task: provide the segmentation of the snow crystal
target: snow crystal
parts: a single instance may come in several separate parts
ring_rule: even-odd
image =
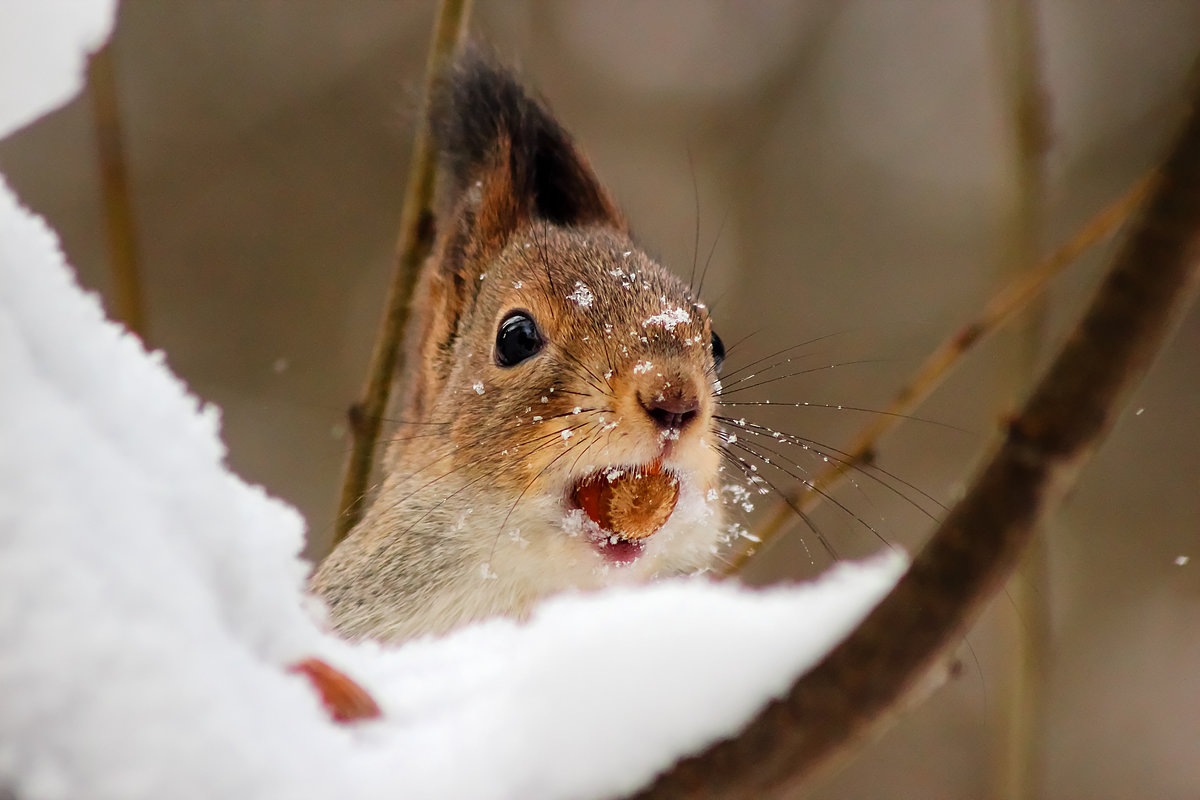
[[[476,394],[480,395],[484,394],[485,390],[484,385],[482,381],[477,380],[473,384],[473,388]]]
[[[671,331],[678,325],[687,323],[691,320],[690,316],[684,309],[675,307],[667,309],[660,313],[652,316],[643,321],[643,326],[659,325],[663,326],[666,330]]]
[[[1179,555],[1174,560],[1174,564],[1178,566],[1184,566],[1188,564],[1190,560],[1190,557],[1185,555]]]
[[[573,292],[567,298],[573,301],[582,307],[587,307],[591,306],[594,300],[594,296],[589,287],[582,282],[577,281]]]
[[[653,368],[652,362],[643,360],[638,362],[633,369],[634,374],[645,374]]]

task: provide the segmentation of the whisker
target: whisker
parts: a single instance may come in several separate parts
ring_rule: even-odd
[[[599,442],[599,437],[590,436],[588,440],[588,444],[584,447],[570,467],[569,472],[574,472],[583,456],[586,454],[587,450],[595,444]],[[583,434],[583,436],[588,436],[588,434]],[[577,446],[576,444],[571,447]]]
[[[730,353],[739,351],[740,347],[746,343],[752,338],[760,333],[765,329],[759,328],[749,333],[733,343],[726,345],[726,350],[727,360]],[[736,374],[739,370],[735,370],[732,374]]]
[[[487,461],[504,456],[507,452],[532,444],[537,445],[532,452],[536,452],[542,445],[560,437],[563,429],[555,428],[546,433],[540,433],[511,445],[500,452],[483,455],[482,460]],[[451,446],[447,452],[413,471],[399,478],[402,483],[415,477],[434,465],[456,454],[462,454],[464,449]],[[430,480],[395,502],[399,504],[459,470],[474,465],[464,463]],[[505,436],[509,432],[529,423],[518,423],[520,424],[496,431],[484,437],[480,441],[471,443],[466,450],[467,454],[473,449],[481,446],[489,440]],[[572,411],[550,416],[546,421],[574,415]]]
[[[739,368],[725,375],[726,379],[752,368],[772,358],[775,358],[786,353],[838,336],[844,335],[844,332],[835,332],[818,337],[787,347],[766,355]],[[742,339],[739,343],[744,342],[757,333],[757,331]],[[727,354],[733,348],[727,346]]]
[[[695,288],[695,283],[700,237],[700,199],[692,151],[689,143],[687,150],[688,162],[694,197],[694,234],[692,266],[688,284],[689,292],[693,292],[694,296],[698,296],[698,292]]]
[[[507,526],[508,521],[523,498],[542,475],[561,458],[572,450],[576,446],[568,446],[543,466],[522,490],[505,516],[500,525],[489,556],[489,563],[494,556],[496,544]],[[596,424],[593,422],[589,422],[570,430],[577,430],[588,424]]]
[[[611,413],[607,407],[582,408],[577,412],[573,409],[553,414],[531,422],[519,422],[494,429],[466,447],[470,448],[477,447],[491,440],[505,435],[526,426],[543,424],[554,420],[586,413]],[[434,436],[443,436],[444,432],[416,434],[408,437],[386,437],[379,439],[380,444]],[[418,472],[414,472],[404,477],[410,477]]]
[[[585,372],[589,376],[594,380],[591,381],[587,380],[580,374],[576,372],[579,377],[599,392],[607,396],[612,394],[611,384],[607,393],[602,386],[599,385],[601,381],[607,382],[606,380],[599,377],[579,358],[565,349],[560,348],[559,352]]]
[[[714,254],[719,242],[729,216],[730,211],[728,208],[724,213],[716,235],[705,262],[701,275],[699,284],[696,289],[695,296],[699,297],[702,292],[705,279]]]
[[[440,421],[428,421],[406,420],[381,415],[376,417],[376,420],[389,424],[415,426],[445,426],[454,424],[454,420]]]
[[[752,447],[739,442],[735,445],[751,453],[765,464],[775,468],[802,482],[808,489],[817,493],[873,532],[889,547],[893,546],[857,513],[853,512],[846,506],[838,501],[828,492],[817,487],[813,481],[803,479],[781,466],[773,460],[762,455],[756,448],[760,448],[770,454],[779,458],[784,463],[798,470],[805,471],[803,466],[778,450],[759,444]],[[938,522],[937,517],[880,479],[867,475],[893,492],[933,521]]]
[[[479,482],[492,476],[488,473],[484,473],[468,482],[452,492],[446,495],[423,513],[409,525],[401,531],[399,535],[402,536],[410,531],[449,500]]]
[[[535,225],[533,228],[533,238],[544,268],[551,290],[557,294],[559,290],[555,285],[553,277],[553,271],[551,267],[542,241],[538,235],[538,229]],[[542,228],[543,231],[548,231],[549,223],[543,223]],[[552,298],[552,308],[557,302],[558,298]]]
[[[742,458],[731,453],[724,446],[721,451],[725,458],[732,461],[745,475],[752,484],[760,481],[764,483],[782,499],[798,516],[816,537],[829,556],[835,561],[840,561],[840,558],[832,546],[809,515],[768,479],[761,475]]]
[[[616,363],[609,345],[610,333],[606,333],[600,337],[600,341],[604,349],[605,355],[605,363],[607,368],[603,378],[608,389],[608,394],[611,398],[615,393],[615,390],[610,379],[616,368]]]
[[[786,474],[790,477],[798,481],[809,490],[816,493],[854,520],[865,527],[871,532],[883,543],[891,549],[895,549],[893,545],[875,528],[835,498],[830,493],[819,488],[812,481],[793,472],[786,467],[773,462],[750,447],[740,442],[733,442],[733,446]],[[799,465],[795,465],[797,469],[802,469]]]
[[[764,401],[725,401],[717,399],[717,405],[728,407],[763,407],[767,406],[783,408],[814,408],[875,414],[909,420],[952,430],[962,433],[970,433],[965,429],[935,420],[900,413],[841,404],[833,404],[809,402],[787,402],[781,403],[768,400]]]
[[[851,361],[831,363],[817,367],[812,367],[782,375],[774,376],[748,386],[738,386],[743,382],[752,379],[762,373],[791,362],[791,358],[776,363],[758,373],[752,373],[729,385],[739,387],[730,390],[723,385],[721,396],[726,396],[790,378],[799,376],[844,367],[880,363],[885,363],[885,359],[864,359]]]
[[[868,470],[877,471],[889,479],[915,492],[945,512],[946,507],[934,497],[917,486],[874,464],[859,462],[846,452],[813,440],[774,430],[769,427],[750,422],[719,416],[713,416],[717,420],[740,428],[753,435],[768,439],[785,442],[820,455],[850,469],[855,470],[897,495],[934,521],[939,521],[937,517],[890,484]],[[765,448],[781,457],[788,457],[780,452]]]
[[[393,506],[399,505],[442,480],[462,470],[478,465],[478,462],[459,464],[443,473],[432,478],[401,497],[393,501]],[[512,446],[514,448],[531,444],[538,443],[530,453],[536,453],[541,447],[549,445],[560,434],[557,431],[545,434]],[[426,469],[441,461],[454,455],[456,451],[452,449],[450,451],[400,479],[401,482],[406,482],[410,479],[420,474]],[[482,457],[481,461],[489,461],[502,455],[494,453]]]

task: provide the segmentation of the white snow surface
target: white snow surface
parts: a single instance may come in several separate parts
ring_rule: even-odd
[[[98,48],[107,39],[114,15],[116,0],[0,0],[0,137],[5,136],[49,110],[70,100],[79,89],[86,66],[87,55]]]
[[[302,588],[308,565],[299,559],[304,525],[297,512],[234,476],[225,465],[217,410],[201,405],[138,339],[106,320],[96,298],[79,290],[49,227],[23,207],[0,177],[0,792],[31,800],[58,798],[602,798],[632,791],[682,756],[734,731],[835,643],[887,592],[905,566],[892,554],[861,565],[842,565],[813,585],[754,592],[731,584],[675,581],[553,600],[522,625],[502,619],[396,649],[345,643],[325,632]],[[0,3],[0,132],[10,131],[59,104],[78,86],[83,51],[96,46],[112,19],[111,2]],[[329,721],[307,682],[285,668],[305,656],[319,656],[354,677],[383,707],[383,720],[342,727]],[[12,92],[13,75],[29,77],[28,86]]]

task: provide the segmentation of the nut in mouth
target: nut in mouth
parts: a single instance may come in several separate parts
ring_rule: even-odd
[[[591,473],[578,481],[572,489],[572,499],[601,529],[629,542],[639,542],[657,532],[669,518],[675,507],[679,494],[679,481],[675,476],[662,470],[660,463],[628,468],[612,468]]]

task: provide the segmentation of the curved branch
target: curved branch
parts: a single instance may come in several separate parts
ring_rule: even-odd
[[[676,765],[639,796],[644,798],[777,797],[801,787],[821,769],[844,757],[916,695],[922,680],[959,638],[1013,569],[1039,518],[1055,505],[1113,421],[1121,400],[1143,375],[1200,281],[1200,103],[1196,102],[1166,163],[1156,190],[1084,316],[1018,416],[1011,421],[1002,444],[892,592],[845,641],[779,699],[771,702],[740,734]]]

